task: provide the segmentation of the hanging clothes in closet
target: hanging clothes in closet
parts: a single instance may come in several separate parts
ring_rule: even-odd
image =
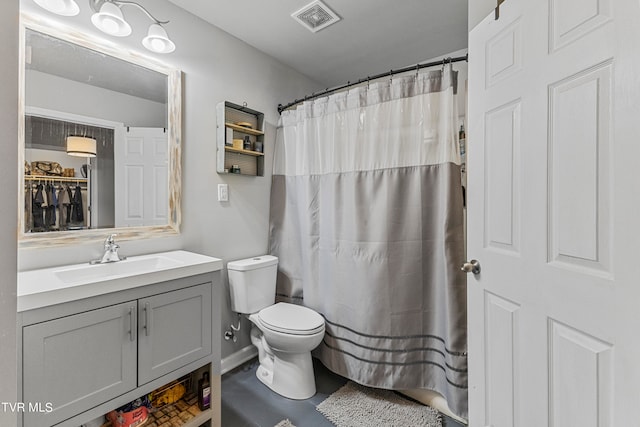
[[[71,191],[68,185],[64,185],[59,188],[58,192],[58,196],[59,218],[60,229],[66,229],[70,223],[71,213],[71,202],[72,196]]]
[[[71,221],[75,223],[84,223],[84,218],[82,196],[82,190],[80,186],[76,185],[72,198],[71,203],[72,208],[71,213]]]
[[[85,228],[87,225],[85,221],[86,217],[84,209],[83,191],[87,189],[76,182],[75,186],[64,183],[56,179],[43,178],[43,181],[27,182],[25,186],[24,207],[24,233],[43,232]]]
[[[32,205],[31,203],[33,222],[33,226],[32,231],[44,231],[44,213],[42,205],[43,205],[45,201],[43,192],[44,188],[42,184],[38,184],[35,189],[32,193]]]
[[[44,224],[47,231],[51,230],[56,229],[56,211],[58,203],[57,198],[55,192],[55,186],[50,184],[46,184],[44,192],[45,204],[44,202],[42,206],[44,211]]]

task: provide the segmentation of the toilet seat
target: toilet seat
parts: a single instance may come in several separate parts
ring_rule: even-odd
[[[273,331],[293,335],[312,335],[323,331],[325,324],[323,317],[311,309],[302,306],[286,303],[277,303],[277,304],[267,307],[258,312],[257,317],[262,326]]]

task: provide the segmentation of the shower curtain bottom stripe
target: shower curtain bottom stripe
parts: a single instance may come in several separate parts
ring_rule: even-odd
[[[348,356],[362,362],[377,365],[400,366],[431,365],[438,368],[444,372],[447,383],[459,389],[468,389],[468,383],[460,384],[456,383],[446,376],[448,369],[444,366],[435,362],[427,360],[423,360],[408,362],[388,362],[363,358],[344,350],[334,347],[323,341],[322,345],[324,345],[332,351],[335,351]],[[406,388],[405,386],[400,389]]]
[[[325,343],[328,347],[330,345],[326,340],[327,337],[337,341],[345,342],[357,347],[375,352],[402,354],[422,352],[430,352],[439,354],[442,358],[446,357],[445,353],[437,349],[429,347],[398,349],[383,349],[360,344],[345,338],[336,337],[327,332],[325,334]],[[449,370],[461,373],[468,373],[468,368],[457,368],[445,362],[446,368]],[[336,347],[331,346],[331,348],[338,349]]]
[[[445,344],[444,350],[450,355],[454,356],[467,357],[467,352],[460,352],[451,350],[447,348],[445,339],[439,336],[431,334],[424,334],[402,335],[398,336],[369,334],[359,332],[354,329],[338,323],[329,320],[321,313],[325,320],[329,325],[344,329],[361,337],[376,339],[395,340],[424,339],[431,339],[439,341],[443,344]]]

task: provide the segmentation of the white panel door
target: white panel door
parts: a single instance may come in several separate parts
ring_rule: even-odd
[[[168,155],[167,134],[163,128],[135,128],[131,127],[125,132],[124,144],[116,144],[114,152],[115,160],[115,215],[116,227],[137,226],[164,225],[168,224]]]
[[[640,236],[638,178],[640,100],[640,2],[636,0],[509,0],[502,4],[498,21],[491,15],[471,31],[469,51],[468,214],[468,255],[480,261],[482,271],[468,279],[470,427],[601,427],[639,425],[640,415],[640,282],[635,271],[637,247]]]

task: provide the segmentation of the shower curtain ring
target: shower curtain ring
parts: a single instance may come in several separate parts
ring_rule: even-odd
[[[393,70],[391,69],[389,74],[390,78],[390,82],[392,82]]]
[[[367,89],[369,89],[369,84],[370,78],[371,77],[367,76]]]
[[[416,81],[419,77],[419,64],[416,64]]]

